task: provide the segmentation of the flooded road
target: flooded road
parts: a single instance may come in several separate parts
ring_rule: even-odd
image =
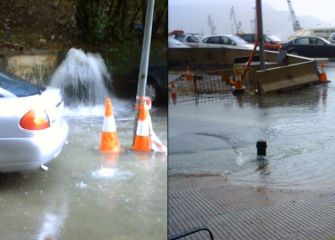
[[[68,142],[59,156],[48,164],[49,171],[38,170],[24,173],[0,174],[0,225],[1,239],[79,239],[166,239],[167,233],[167,180],[166,173],[167,157],[163,154],[138,154],[129,149],[132,143],[134,120],[134,102],[117,100],[113,101],[113,107],[121,149],[121,153],[117,156],[109,155],[102,156],[99,151],[100,137],[103,120],[104,106],[98,106],[86,108],[65,109],[65,115],[69,125],[69,133]],[[167,132],[167,109],[163,107],[154,108],[150,111],[154,129],[159,138],[166,144]]]
[[[191,101],[169,105],[169,175],[224,175],[232,182],[239,184],[249,184],[253,185],[264,184],[275,187],[286,187],[331,188],[335,182],[334,172],[335,168],[335,126],[333,122],[335,115],[335,83],[324,84],[286,93],[261,97],[244,95],[237,98],[231,94],[225,94],[212,99],[203,95],[198,102]],[[268,145],[267,156],[269,163],[266,169],[257,171],[256,148],[256,141],[260,139],[265,139]],[[326,64],[328,79],[335,80],[335,63],[331,62]]]

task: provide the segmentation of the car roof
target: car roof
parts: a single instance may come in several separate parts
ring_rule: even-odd
[[[235,35],[231,34],[216,34],[214,35],[205,35],[204,38],[213,37],[222,37],[220,36],[231,37]]]
[[[313,35],[307,35],[303,36],[299,36],[292,39],[293,40],[301,38],[305,38],[310,37],[322,39],[327,40],[324,38],[319,36]]]

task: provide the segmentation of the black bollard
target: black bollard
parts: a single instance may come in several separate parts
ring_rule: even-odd
[[[267,144],[265,140],[258,140],[256,144],[257,152],[258,170],[264,170],[268,163],[268,162],[265,156],[266,156],[266,152]]]
[[[266,156],[266,152],[267,144],[265,140],[258,140],[256,144],[257,152],[257,156]]]

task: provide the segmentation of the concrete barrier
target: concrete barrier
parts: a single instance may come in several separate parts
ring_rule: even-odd
[[[313,84],[318,83],[319,79],[316,60],[304,57],[288,54],[283,58],[281,62],[277,62],[278,52],[270,51],[265,51],[265,59],[267,63],[267,69],[263,71],[259,69],[259,63],[254,64],[250,67],[254,70],[251,72],[255,75],[248,77],[254,82],[250,85],[257,85],[260,94],[264,94],[273,92],[282,91],[298,88]],[[249,50],[230,49],[220,48],[194,48],[182,49],[169,49],[168,59],[169,65],[169,70],[182,70],[186,64],[190,65],[192,71],[196,71],[213,70],[213,68],[219,70],[230,68],[234,65],[237,66],[242,66],[247,60],[250,54]],[[238,64],[235,63],[237,59]]]
[[[53,72],[59,63],[60,55],[58,51],[42,51],[38,52],[31,52],[2,54],[0,57],[1,60],[0,63],[1,68],[13,74],[36,83],[45,85],[48,84],[48,78]]]
[[[308,85],[315,84],[319,82],[318,78],[316,61],[314,60],[307,61],[309,62],[296,63],[285,66],[272,68],[266,70],[262,70],[256,71],[255,76],[257,86],[258,84],[259,93],[264,94],[274,92],[290,90],[297,88],[303,87]]]
[[[251,52],[250,50],[237,49],[215,48],[170,48],[168,52],[168,59],[169,65],[173,68],[183,65],[185,68],[185,64],[189,64],[193,66],[199,65],[209,67],[215,65],[226,66],[230,67],[234,64],[236,59],[242,59],[240,58],[248,59]],[[310,61],[311,59],[295,55],[287,54],[286,63],[287,64],[301,63],[302,62]],[[266,62],[277,62],[277,58],[278,52],[272,51],[265,51],[265,58]],[[257,52],[255,57],[258,57]]]

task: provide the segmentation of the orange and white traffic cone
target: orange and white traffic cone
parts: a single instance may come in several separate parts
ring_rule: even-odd
[[[241,90],[242,88],[241,75],[239,71],[236,72],[235,88],[237,90]]]
[[[151,99],[143,96],[143,100],[139,101],[138,109],[139,109],[137,126],[136,130],[136,134],[135,134],[133,147],[134,151],[143,152],[148,152],[152,151],[156,152],[167,153],[167,148],[159,139],[156,135],[153,130],[151,118],[148,110],[152,109],[151,108]]]
[[[112,103],[110,98],[107,98],[105,102],[105,115],[103,123],[103,127],[101,135],[101,138],[100,151],[104,153],[111,152],[118,152],[120,151],[120,147],[116,130],[116,126],[115,121],[113,114],[112,107]]]
[[[241,75],[239,70],[237,70],[236,73],[236,78],[235,80],[233,93],[236,94],[241,93],[246,89],[244,88],[246,87],[242,86]]]
[[[151,151],[152,147],[152,145],[150,135],[150,131],[149,114],[145,101],[141,101],[138,106],[138,110],[139,110],[137,123],[136,132],[134,140],[134,145],[133,147],[135,151],[147,152]]]
[[[327,83],[328,82],[327,77],[327,76],[324,70],[325,64],[323,63],[320,64],[321,66],[322,71],[319,77],[321,83]]]
[[[191,73],[189,65],[186,65],[186,69],[185,78],[187,81],[192,81],[193,78]]]

